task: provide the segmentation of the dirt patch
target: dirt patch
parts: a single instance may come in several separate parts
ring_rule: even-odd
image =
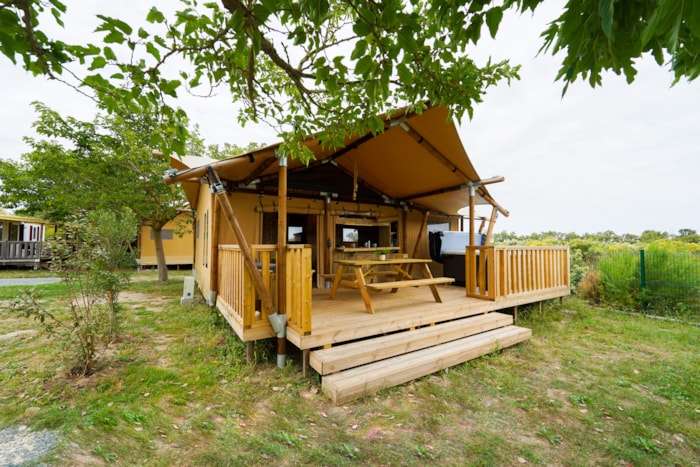
[[[156,295],[125,291],[119,294],[119,299],[121,303],[136,304],[149,311],[158,312],[162,311],[163,307],[170,301],[167,297],[161,297]]]
[[[39,334],[37,330],[20,330],[0,335],[0,342],[4,342],[13,340],[19,338],[30,338],[34,337]]]

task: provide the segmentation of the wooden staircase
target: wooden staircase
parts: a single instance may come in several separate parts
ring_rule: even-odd
[[[513,325],[513,316],[494,312],[419,328],[335,346],[331,348],[311,351],[309,364],[322,375],[322,388],[336,404],[341,404],[370,393],[406,382],[467,361],[497,350],[514,345],[531,338],[531,330]]]

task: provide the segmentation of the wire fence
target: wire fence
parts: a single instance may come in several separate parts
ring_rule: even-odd
[[[600,301],[620,308],[648,313],[655,315],[688,318],[700,322],[700,251],[670,251],[661,249],[611,251],[601,254],[590,268],[598,274],[595,279]]]

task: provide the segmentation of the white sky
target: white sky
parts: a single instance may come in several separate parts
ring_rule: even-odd
[[[488,187],[494,198],[512,214],[507,218],[499,217],[495,231],[507,230],[522,234],[550,230],[579,233],[612,230],[618,233],[639,233],[648,229],[676,232],[681,228],[700,230],[700,157],[700,80],[690,84],[682,82],[671,88],[672,76],[667,68],[660,68],[651,60],[643,60],[634,83],[628,86],[622,76],[605,76],[602,88],[591,89],[586,83],[578,82],[571,86],[565,97],[561,97],[562,84],[553,82],[558,66],[557,58],[536,55],[541,43],[539,35],[546,23],[557,16],[557,10],[549,4],[533,18],[529,15],[506,17],[496,41],[482,40],[475,52],[476,57],[510,58],[513,63],[522,63],[521,80],[492,89],[476,110],[472,121],[464,120],[459,128],[464,145],[480,176],[504,175],[506,182]],[[0,158],[16,159],[28,149],[21,138],[33,134],[31,126],[35,119],[30,103],[36,99],[62,113],[89,120],[94,117],[94,109],[89,100],[62,85],[31,76],[0,56],[0,84],[3,90],[3,101],[0,107]],[[274,132],[262,126],[248,126],[243,130],[236,123],[233,106],[225,95],[207,99],[183,98],[180,102],[209,144],[229,142],[243,146],[252,141],[270,143],[276,140]],[[125,4],[109,2],[112,10]]]

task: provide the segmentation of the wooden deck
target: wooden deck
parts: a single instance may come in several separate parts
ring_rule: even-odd
[[[354,288],[338,288],[332,301],[330,289],[311,289],[311,249],[305,246],[287,247],[286,339],[302,351],[304,373],[311,366],[322,376],[322,389],[337,404],[459,364],[482,355],[520,343],[531,337],[531,330],[513,325],[515,316],[497,311],[569,295],[568,250],[558,248],[536,249],[484,247],[466,266],[478,259],[479,265],[466,287],[433,284],[435,288],[412,286],[398,288],[394,282],[358,290]],[[252,355],[252,341],[275,336],[250,277],[250,271],[244,267],[237,246],[219,246],[220,264],[218,307],[240,338],[249,343],[249,355]],[[270,290],[273,302],[277,301],[277,270],[271,267],[275,246],[255,245],[251,249],[264,287]],[[366,304],[370,296],[374,313],[369,313]],[[426,279],[409,281],[421,286]]]
[[[329,289],[316,289],[313,294],[311,331],[303,336],[291,327],[287,329],[287,339],[304,352],[304,372],[310,366],[321,375],[322,389],[335,404],[342,404],[385,388],[396,385],[525,341],[532,336],[530,329],[515,326],[513,316],[496,312],[520,305],[569,295],[568,287],[535,292],[528,292],[492,301],[467,297],[463,287],[447,285],[439,287],[443,302],[435,302],[429,290],[424,287],[403,288],[396,293],[387,291],[371,294],[376,314],[367,313],[362,299],[355,289],[340,289],[333,300],[328,299]]]
[[[346,289],[339,290],[334,300],[328,300],[329,289],[314,289],[312,305],[312,326],[310,334],[302,335],[289,327],[287,331],[287,339],[301,350],[312,349],[429,325],[490,312],[569,295],[569,287],[564,287],[520,294],[490,301],[467,297],[464,287],[452,286],[440,286],[439,289],[444,303],[435,302],[429,290],[425,287],[405,288],[394,294],[389,292],[373,293],[372,298],[375,308],[375,314],[367,313],[362,299],[356,290]]]

